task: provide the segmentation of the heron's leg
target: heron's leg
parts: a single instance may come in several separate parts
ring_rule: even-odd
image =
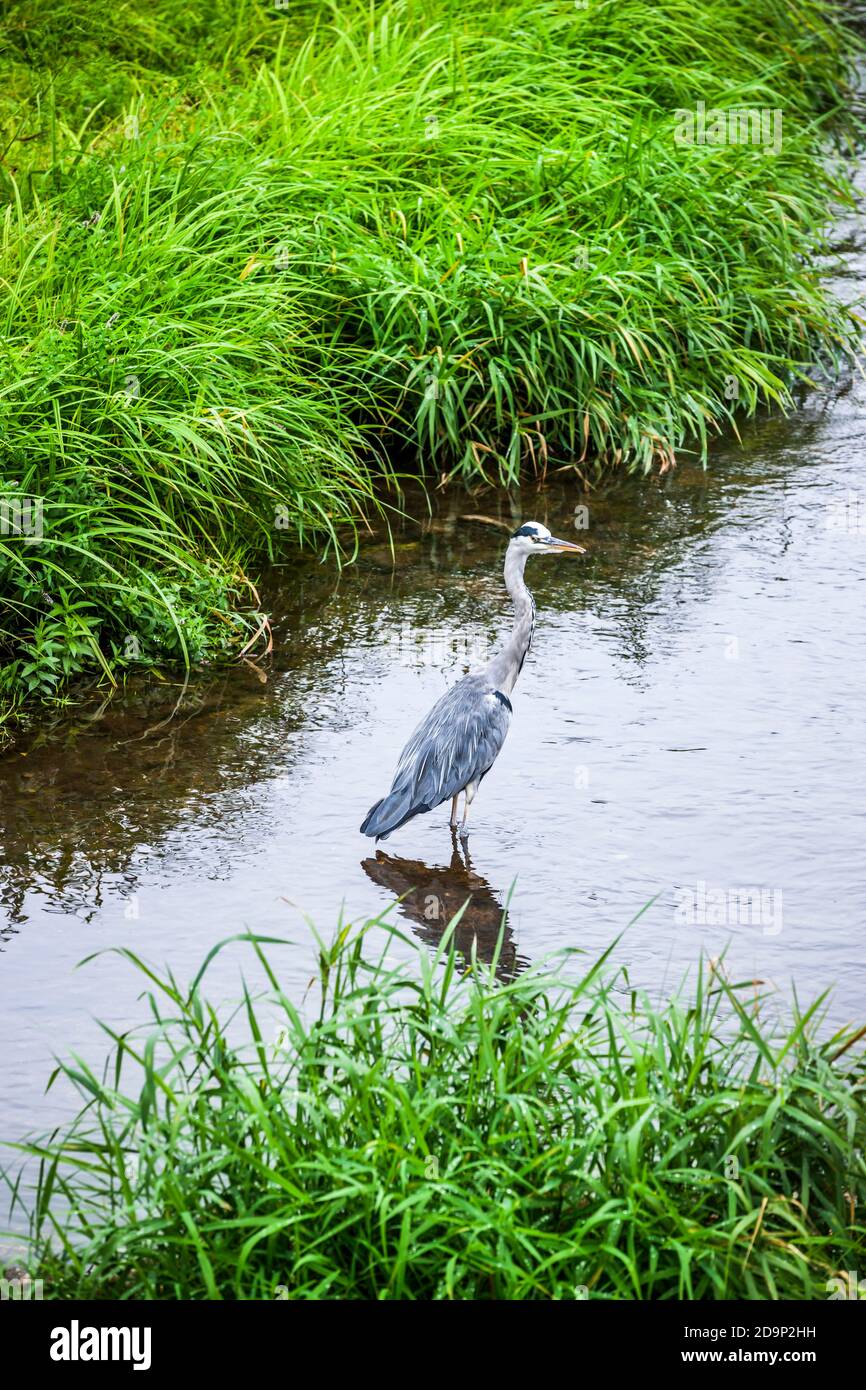
[[[452,799],[452,806],[450,820],[450,825],[453,830],[458,826],[458,805],[459,791]]]
[[[477,788],[476,784],[470,783],[464,790],[464,812],[460,832],[463,837],[468,836],[467,822],[471,803],[474,798]]]

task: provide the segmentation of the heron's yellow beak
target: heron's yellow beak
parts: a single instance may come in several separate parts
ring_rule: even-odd
[[[585,548],[574,543],[551,537],[547,544],[548,548],[553,551],[559,553],[586,553]]]

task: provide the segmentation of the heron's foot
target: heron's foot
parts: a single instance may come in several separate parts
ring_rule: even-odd
[[[463,871],[472,872],[472,865],[470,856],[468,835],[462,831],[458,833],[455,829],[452,833],[452,867],[455,862]]]

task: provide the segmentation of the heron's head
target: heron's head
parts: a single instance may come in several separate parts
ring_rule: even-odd
[[[527,556],[536,554],[543,555],[562,553],[585,553],[584,548],[574,543],[555,538],[545,526],[537,522],[532,521],[525,523],[513,532],[509,548],[514,547]]]

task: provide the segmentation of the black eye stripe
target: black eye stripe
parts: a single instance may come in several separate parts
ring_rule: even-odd
[[[547,538],[540,536],[538,532],[531,525],[523,525],[512,533],[512,538],[524,536],[540,541]]]

